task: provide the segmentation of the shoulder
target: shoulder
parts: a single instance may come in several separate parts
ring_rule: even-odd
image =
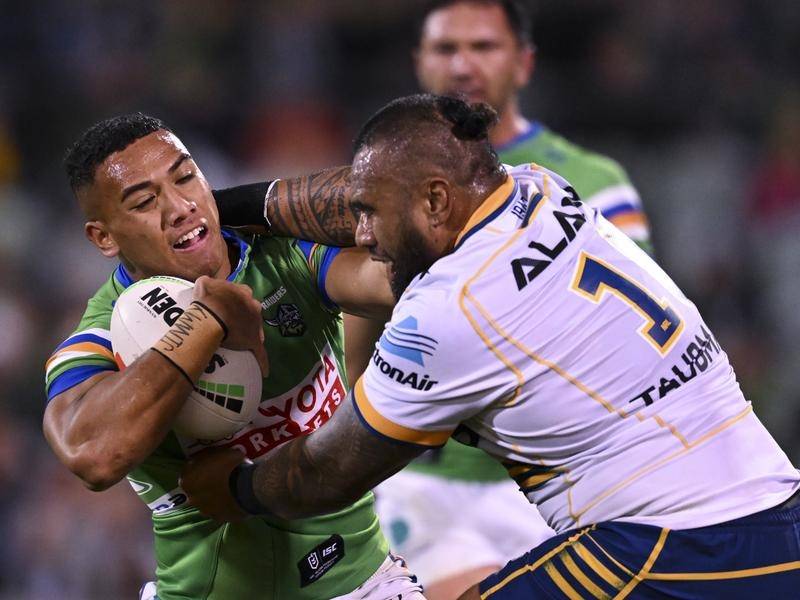
[[[586,198],[608,188],[619,185],[630,185],[629,177],[623,168],[618,162],[611,158],[583,147],[545,128],[540,135],[540,143],[543,148],[539,155],[530,159],[559,173],[571,183],[582,197]]]

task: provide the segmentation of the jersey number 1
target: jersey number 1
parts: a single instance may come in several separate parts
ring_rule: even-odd
[[[678,337],[683,328],[683,323],[678,315],[664,302],[657,301],[644,287],[598,259],[582,252],[580,256],[577,270],[571,288],[575,292],[598,304],[607,292],[615,295],[644,317],[646,324],[638,331],[662,355],[666,354]]]

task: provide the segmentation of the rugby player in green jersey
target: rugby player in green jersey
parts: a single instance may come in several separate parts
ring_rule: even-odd
[[[246,239],[221,228],[211,188],[185,146],[161,121],[138,114],[106,120],[87,130],[67,154],[66,164],[71,186],[87,219],[85,234],[103,255],[121,262],[91,300],[76,330],[56,349],[47,364],[44,434],[60,460],[92,490],[101,491],[127,477],[136,493],[152,510],[158,586],[147,585],[141,597],[162,599],[346,599],[422,598],[419,586],[400,560],[390,555],[373,510],[373,495],[367,494],[345,509],[313,519],[252,518],[235,524],[223,524],[204,517],[193,508],[180,488],[179,474],[188,457],[205,446],[171,431],[170,424],[219,345],[254,352],[265,374],[260,412],[248,426],[218,445],[235,447],[256,461],[284,442],[311,432],[329,419],[346,396],[340,308],[368,316],[385,318],[393,301],[382,266],[366,259],[365,253],[283,238],[256,236]],[[121,372],[114,361],[109,330],[113,305],[123,290],[137,280],[155,275],[171,275],[194,281],[195,314],[204,317],[194,325],[179,350],[156,345]],[[274,232],[290,235],[320,229],[320,222],[302,218],[321,197],[335,207],[348,171],[340,169],[272,185]],[[352,238],[351,215],[336,210],[325,219],[326,240],[337,243],[336,231]],[[290,202],[298,223],[280,218]],[[265,347],[273,359],[269,370]]]

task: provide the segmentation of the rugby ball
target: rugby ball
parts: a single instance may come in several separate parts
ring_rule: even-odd
[[[181,435],[199,440],[216,441],[228,437],[249,423],[256,412],[261,398],[262,377],[257,361],[251,352],[219,348],[192,391],[173,424],[173,429]],[[128,287],[119,297],[114,306],[111,322],[111,339],[114,356],[121,369],[129,365],[161,338],[176,321],[193,299],[193,283],[174,277],[159,276],[139,281]]]

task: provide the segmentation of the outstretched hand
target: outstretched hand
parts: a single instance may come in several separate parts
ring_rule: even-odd
[[[268,357],[263,345],[264,337],[260,303],[253,296],[252,289],[248,286],[201,275],[196,281],[193,294],[195,299],[214,312],[227,328],[227,336],[221,346],[235,350],[250,350],[255,356],[265,378],[269,372]]]
[[[232,470],[246,459],[239,450],[228,448],[208,448],[189,458],[180,476],[179,484],[187,496],[189,503],[196,507],[202,514],[218,521],[238,521],[248,516],[238,505],[231,494],[228,483]]]

